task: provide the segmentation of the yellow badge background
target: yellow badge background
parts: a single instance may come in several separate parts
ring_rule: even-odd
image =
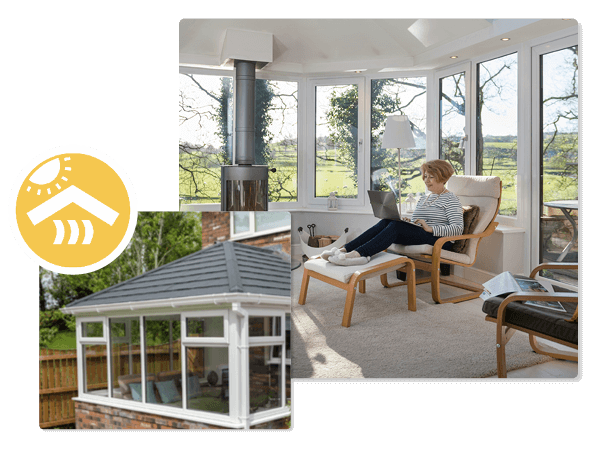
[[[84,267],[100,262],[115,250],[126,234],[130,219],[130,200],[125,185],[115,171],[103,161],[85,154],[70,153],[54,156],[44,161],[28,174],[26,179],[19,190],[16,207],[17,223],[23,239],[32,251],[42,259],[54,265],[67,268]],[[79,206],[72,203],[34,226],[26,213],[72,185],[77,187],[120,214],[113,225],[109,225]],[[28,180],[34,172],[48,162],[56,158],[60,159],[61,169],[56,179],[46,185],[37,185]],[[86,219],[90,220],[95,230],[91,244],[83,245],[84,232],[81,221]],[[67,244],[71,231],[66,220],[77,220],[80,230],[77,244]],[[62,244],[54,244],[56,233],[56,227],[53,220],[63,220],[65,228],[65,237]],[[55,182],[61,186],[60,190],[56,187]],[[69,181],[61,180],[62,175]],[[49,187],[52,194],[46,193]],[[38,188],[42,192],[37,195]],[[70,167],[70,172],[64,169]],[[65,161],[66,156],[71,160]],[[31,189],[27,192],[29,185]]]

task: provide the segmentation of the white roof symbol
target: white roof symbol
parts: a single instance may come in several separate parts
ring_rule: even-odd
[[[76,204],[94,215],[111,226],[113,225],[120,213],[118,213],[75,186],[71,186],[27,213],[34,226],[72,203]]]

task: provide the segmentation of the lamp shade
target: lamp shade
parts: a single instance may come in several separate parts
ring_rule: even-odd
[[[411,148],[415,147],[415,143],[409,120],[406,115],[393,115],[387,117],[386,124],[382,140],[381,148]]]

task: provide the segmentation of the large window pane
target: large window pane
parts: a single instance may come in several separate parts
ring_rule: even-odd
[[[275,168],[277,172],[269,172],[269,202],[284,202],[297,201],[297,150],[298,146],[297,141],[298,82],[271,80],[256,80],[256,135],[255,142],[256,164],[267,165],[271,168]]]
[[[328,197],[331,192],[337,192],[337,197],[346,198],[356,198],[358,190],[357,184],[358,116],[358,85],[335,85],[331,86],[316,86],[315,160],[315,197]]]
[[[182,203],[219,203],[221,191],[220,185],[221,165],[235,163],[232,151],[234,119],[233,110],[234,84],[233,77],[195,74],[180,74],[180,96],[179,115],[180,131],[179,154],[179,173],[180,195]],[[298,82],[293,82],[257,79],[255,85],[255,164],[275,168],[277,172],[269,172],[269,201],[297,201],[297,140]]]
[[[400,149],[401,183],[401,191],[403,199],[410,193],[424,192],[425,187],[421,177],[420,166],[425,162],[426,140],[426,110],[427,104],[426,77],[417,77],[413,78],[394,78],[371,80],[371,189],[398,192],[398,149],[380,149],[387,116],[394,114],[405,114],[409,119],[415,141],[415,149]]]
[[[499,176],[503,183],[502,199],[499,213],[503,215],[517,215],[517,169],[518,89],[518,78],[517,53],[477,64],[478,80],[477,135],[476,145],[477,157],[476,175]]]
[[[191,74],[179,74],[180,83],[179,120],[180,129],[179,152],[179,193],[183,203],[220,203],[220,188],[221,164],[232,164],[233,134],[233,77]]]
[[[163,318],[145,318],[145,344],[147,387],[147,403],[159,403],[167,406],[182,407],[181,386],[181,360],[180,351],[181,345],[180,315],[174,315]]]
[[[440,79],[440,158],[447,160],[451,163],[457,175],[465,175],[465,146],[464,141],[466,124],[465,109],[465,97],[466,93],[465,80],[465,72],[456,74]]]
[[[107,345],[83,345],[84,373],[84,381],[83,392],[90,394],[108,397],[107,355]]]
[[[112,389],[111,393],[112,397],[132,400],[141,401],[141,384],[141,359],[140,336],[140,323],[138,318],[133,319],[110,319],[110,338],[112,361]]]
[[[187,409],[227,414],[229,410],[229,389],[228,348],[212,347],[188,347],[186,351],[187,365]]]
[[[579,206],[578,193],[578,47],[574,46],[541,56],[541,104],[542,111],[541,148],[542,174],[540,182],[542,197],[540,231],[540,262],[555,261],[573,262],[578,260],[578,210]],[[543,275],[566,282],[577,283],[577,271],[544,271]]]
[[[281,385],[282,379],[281,360],[271,360],[270,355],[277,352],[281,353],[280,347],[275,351],[269,346],[262,346],[258,347],[250,347],[249,352],[250,394],[250,413],[281,407]]]

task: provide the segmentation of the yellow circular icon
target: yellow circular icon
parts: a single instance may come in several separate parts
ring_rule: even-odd
[[[18,191],[16,207],[17,227],[30,250],[48,265],[40,264],[59,272],[65,269],[64,273],[83,273],[106,265],[116,257],[113,253],[119,248],[126,237],[130,238],[131,204],[126,186],[119,176],[109,165],[97,158],[82,153],[68,153],[55,156],[41,163],[28,175]]]

